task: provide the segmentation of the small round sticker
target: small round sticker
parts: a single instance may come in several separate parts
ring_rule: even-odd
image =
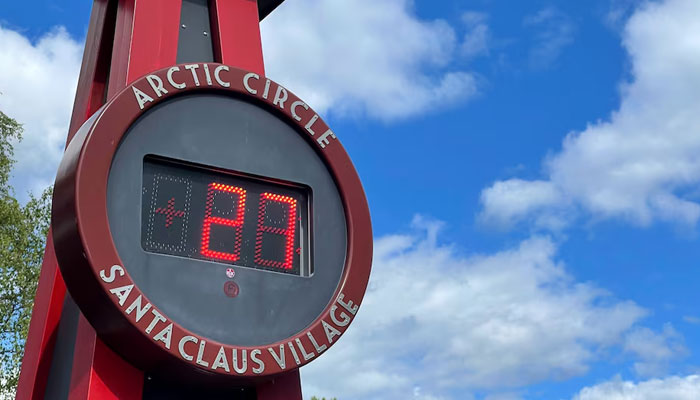
[[[230,278],[234,278],[235,274],[235,270],[232,268],[227,268],[226,273],[227,277]]]
[[[239,292],[239,287],[235,282],[231,281],[227,281],[224,286],[224,293],[229,297],[234,298],[238,296]]]

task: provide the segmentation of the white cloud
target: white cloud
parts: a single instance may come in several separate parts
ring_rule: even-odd
[[[363,113],[382,120],[388,120],[432,112],[444,106],[470,98],[477,92],[476,79],[471,73],[450,68],[449,64],[457,55],[459,45],[454,30],[443,20],[420,20],[414,15],[411,0],[299,0],[281,6],[261,25],[267,75],[288,87],[321,112],[331,109],[335,112],[346,114]]]
[[[586,373],[590,365],[607,349],[622,348],[629,332],[634,332],[637,323],[647,312],[632,302],[617,300],[593,284],[576,282],[556,259],[556,245],[547,237],[533,237],[514,248],[489,255],[466,257],[459,255],[456,246],[439,244],[437,238],[439,226],[418,220],[425,230],[409,235],[392,235],[376,240],[375,258],[369,290],[354,324],[336,346],[322,357],[302,370],[305,394],[335,396],[348,400],[374,398],[405,400],[412,397],[418,388],[422,396],[452,398],[449,390],[458,390],[462,400],[465,391],[480,389],[495,395],[515,396],[502,391],[542,381],[564,379]],[[639,346],[630,351],[630,355],[642,352]]]
[[[14,171],[13,183],[21,198],[29,190],[36,192],[53,183],[55,172],[62,155],[76,87],[83,46],[71,38],[64,29],[57,29],[41,37],[35,42],[31,42],[19,33],[0,26],[0,106],[0,110],[24,124],[24,139],[16,148],[15,156],[18,161]]]
[[[557,60],[564,48],[573,43],[576,27],[572,21],[568,16],[557,9],[552,7],[547,7],[532,15],[526,16],[523,21],[523,25],[536,30],[534,38],[534,42],[530,50],[529,59],[531,66],[535,68],[544,68],[549,66]]]
[[[520,394],[516,393],[501,393],[497,394],[492,394],[485,397],[484,400],[522,400],[523,398]]]
[[[420,20],[413,13],[411,0],[340,0],[336,1],[300,0],[290,6],[285,3],[261,24],[268,74],[299,94],[320,112],[331,108],[341,114],[363,113],[382,120],[391,120],[429,112],[469,98],[477,92],[476,78],[469,72],[450,68],[450,62],[459,55],[460,44],[453,29],[443,20]],[[38,191],[53,181],[55,171],[62,154],[76,86],[83,46],[60,27],[33,42],[14,30],[0,26],[0,109],[25,125],[25,139],[16,148],[17,165],[13,182],[22,197],[27,190]]]
[[[487,23],[488,19],[488,15],[480,12],[469,11],[464,13],[462,16],[462,20],[467,30],[467,32],[461,45],[461,52],[464,57],[474,57],[483,54],[488,53],[489,47],[489,43],[491,39],[491,34],[490,29]]]
[[[643,226],[659,219],[694,226],[700,217],[700,205],[686,193],[698,188],[700,181],[700,63],[700,18],[700,2],[693,0],[668,0],[664,2],[646,2],[629,20],[624,31],[623,43],[631,59],[633,82],[624,85],[621,105],[608,120],[592,124],[582,132],[569,134],[564,141],[562,151],[546,160],[546,179],[535,181],[510,180],[496,183],[482,193],[483,216],[490,217],[503,215],[510,222],[536,215],[546,217],[553,209],[556,216],[571,201],[571,211],[574,216],[576,209],[583,209],[597,218],[622,218]],[[542,198],[552,199],[551,193],[558,193],[556,201],[543,205]],[[498,190],[513,187],[514,191]]]
[[[634,12],[635,8],[640,2],[639,0],[611,0],[609,3],[609,9],[607,13],[604,17],[604,21],[608,27],[618,31],[623,28],[625,23],[632,13]]]
[[[638,360],[633,366],[636,373],[642,376],[658,376],[666,373],[670,362],[686,355],[688,352],[683,343],[683,338],[670,324],[666,324],[661,332],[656,332],[644,327],[637,327],[627,334],[624,345],[624,350],[631,353],[635,354]]]
[[[512,225],[524,215],[536,214],[537,220],[535,224],[540,227],[555,229],[565,224],[565,216],[555,214],[552,210],[566,203],[563,193],[550,181],[527,181],[519,179],[509,179],[511,180],[497,182],[481,192],[481,203],[490,205],[479,216],[481,221],[501,227],[507,227]],[[543,209],[547,209],[548,213],[535,213]]]
[[[618,378],[611,381],[582,389],[579,394],[574,397],[574,400],[695,400],[700,398],[700,376],[696,375],[691,375],[684,377],[668,377],[664,379],[655,379],[637,383],[629,381],[623,381]]]

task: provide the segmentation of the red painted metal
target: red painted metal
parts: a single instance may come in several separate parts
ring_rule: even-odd
[[[59,270],[54,251],[52,235],[49,231],[47,243],[32,314],[19,383],[16,394],[16,399],[39,399],[43,398],[50,366],[52,353],[55,341],[66,289]]]
[[[111,98],[135,79],[145,74],[176,62],[180,15],[182,2],[178,0],[120,0],[118,6],[113,50],[109,81],[108,98]]]
[[[257,400],[302,400],[302,394],[299,370],[295,370],[288,373],[280,375],[273,380],[256,386]]]
[[[109,61],[111,57],[112,45],[114,37],[114,22],[115,0],[95,0],[92,11],[79,79],[66,145],[84,122],[105,103],[107,79],[109,74]]]
[[[213,370],[181,357],[177,346],[165,348],[152,340],[157,331],[146,332],[151,319],[143,318],[137,321],[137,313],[126,314],[126,306],[110,293],[111,289],[131,285],[130,299],[142,296],[143,305],[151,302],[133,281],[126,269],[112,280],[100,279],[101,274],[110,274],[108,266],[123,265],[113,241],[106,212],[108,175],[117,146],[133,122],[149,109],[174,96],[212,91],[227,91],[236,96],[246,97],[282,117],[316,148],[331,172],[339,189],[346,213],[347,229],[347,254],[343,275],[331,301],[310,326],[284,340],[264,347],[277,348],[301,341],[310,350],[314,340],[329,348],[335,341],[327,337],[325,328],[334,321],[340,302],[335,303],[341,294],[358,306],[363,298],[369,278],[372,253],[372,236],[369,210],[361,183],[351,160],[338,140],[322,141],[330,132],[325,122],[310,108],[294,113],[291,107],[281,108],[273,102],[273,96],[263,97],[265,85],[269,84],[270,93],[275,93],[280,85],[265,79],[243,79],[249,72],[233,68],[221,71],[220,77],[229,87],[222,86],[216,79],[211,85],[196,86],[192,74],[181,73],[177,77],[187,88],[178,89],[170,85],[166,74],[169,67],[152,73],[162,81],[167,92],[140,107],[130,86],[118,94],[92,123],[84,125],[69,146],[60,167],[55,187],[55,197],[63,200],[53,208],[53,227],[56,232],[57,256],[62,266],[62,271],[76,303],[109,344],[126,358],[147,368],[161,368],[165,366],[189,370],[202,370],[212,375],[258,377],[276,375],[307,364],[313,357],[283,368],[278,365],[269,351],[259,355],[266,368],[256,374],[251,368],[241,374],[221,369]],[[164,317],[163,327],[172,322],[171,342],[176,343],[186,335],[208,344],[201,353],[204,360],[215,360],[219,348],[224,348],[226,354],[244,350],[249,354],[260,348],[233,346],[203,337],[182,327],[154,305],[152,309]],[[144,76],[131,85],[144,93],[152,93],[150,85]],[[310,136],[306,126],[310,119],[314,121],[313,128],[317,133],[327,132],[323,135]],[[335,325],[337,336],[347,330],[347,324]],[[288,92],[288,105],[301,100],[292,93]],[[207,64],[209,71],[216,71],[219,64]],[[184,70],[184,65],[179,65],[180,72]]]
[[[16,396],[17,399],[43,399],[66,289],[56,261],[53,244],[52,232],[49,232],[30,324]],[[103,61],[106,48],[111,49],[111,33],[109,0],[95,0],[91,14],[89,25],[89,33],[87,37],[75,101],[67,139],[67,144],[83,122],[103,103],[106,66]]]
[[[143,373],[129,364],[104,345],[97,337],[93,329],[82,314],[80,317],[74,357],[69,399],[111,399],[136,400],[141,399],[143,387]]]
[[[111,62],[106,99],[110,99],[134,79],[151,71],[174,63],[176,58],[178,31],[180,18],[181,0],[119,0],[116,10],[113,44],[111,54]],[[81,315],[77,334],[70,388],[70,399],[140,399],[143,386],[143,372],[129,364],[107,347],[97,335],[85,318]]]
[[[256,0],[212,0],[211,4],[213,9],[211,21],[213,36],[215,59],[218,62],[246,70],[252,71],[261,75],[265,74],[258,16],[258,5]]]
[[[67,141],[71,140],[82,124],[110,98],[141,75],[174,63],[176,59],[181,0],[94,0],[78,86]],[[52,235],[50,231],[43,263],[17,393],[17,399],[38,399],[43,398],[66,289],[56,261]],[[100,398],[140,399],[143,382],[143,373],[129,365],[103,344],[85,318],[81,314],[71,381],[71,399]],[[212,0],[212,29],[217,60],[263,74],[264,70],[256,0]],[[298,400],[302,399],[298,370],[257,386],[259,400]]]

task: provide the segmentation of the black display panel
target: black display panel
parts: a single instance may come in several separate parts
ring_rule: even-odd
[[[211,168],[191,165],[172,160],[147,155],[144,159],[143,170],[141,241],[143,249],[149,252],[185,257],[302,276],[311,276],[309,211],[310,193],[308,188],[298,184],[268,180],[237,173],[221,171]]]

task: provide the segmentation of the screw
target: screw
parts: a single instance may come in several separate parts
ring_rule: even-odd
[[[184,24],[181,25],[182,29],[186,29],[186,25]]]
[[[208,34],[205,30],[203,33],[204,36],[207,36]]]

